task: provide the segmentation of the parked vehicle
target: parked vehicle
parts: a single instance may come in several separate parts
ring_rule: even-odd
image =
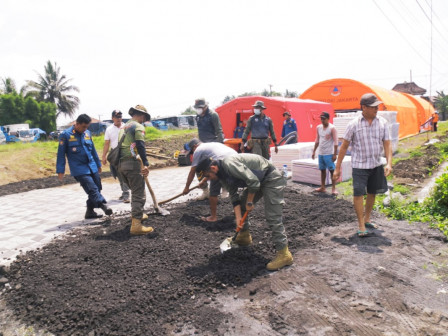
[[[18,141],[28,142],[27,132],[25,131],[29,131],[29,125],[27,124],[10,124],[12,125],[8,125],[0,126],[0,130],[6,138],[6,142],[20,142]],[[19,131],[24,131],[26,132],[22,132],[22,139],[20,139]]]
[[[3,132],[0,132],[0,145],[2,144],[6,144],[7,140],[6,142],[6,137]]]
[[[47,133],[41,129],[39,128],[34,128],[30,129],[33,132],[34,140],[34,141],[43,140],[47,140]]]
[[[173,116],[158,118],[152,121],[154,125],[154,122],[164,122],[165,126],[166,124],[168,128],[175,128],[186,129],[195,127],[194,119],[193,116],[182,115],[178,116]]]

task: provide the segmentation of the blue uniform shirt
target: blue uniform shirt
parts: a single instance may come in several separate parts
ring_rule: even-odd
[[[56,173],[65,173],[65,156],[67,156],[67,160],[69,164],[71,175],[76,176],[84,175],[98,172],[98,168],[102,166],[92,140],[90,131],[86,130],[83,134],[79,134],[75,130],[73,126],[60,133],[56,167]]]
[[[298,132],[297,131],[297,127],[296,123],[294,119],[290,118],[289,120],[285,120],[283,124],[282,132],[281,136],[282,138],[286,136],[288,134],[294,131]]]
[[[243,126],[239,127],[239,126],[235,128],[234,133],[234,138],[242,138],[243,133],[245,129],[245,127]]]

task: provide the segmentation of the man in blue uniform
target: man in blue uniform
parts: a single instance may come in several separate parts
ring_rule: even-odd
[[[236,127],[234,131],[234,138],[242,138],[243,133],[245,129],[245,127],[243,125],[243,121],[239,121],[239,126]]]
[[[285,120],[283,124],[282,132],[281,137],[283,138],[293,131],[297,132],[297,126],[295,120],[291,117],[291,113],[287,111],[283,112],[283,116]],[[297,136],[295,136],[293,140],[288,141],[289,145],[291,143],[297,143]]]
[[[253,154],[257,154],[262,156],[267,159],[269,159],[270,155],[269,151],[271,140],[274,142],[276,154],[278,152],[276,136],[273,127],[273,122],[269,117],[265,115],[264,111],[266,108],[263,101],[256,101],[253,107],[254,114],[249,119],[242,137],[241,151],[243,152],[245,144],[251,132],[251,138],[247,144],[247,146],[251,149]]]
[[[87,206],[87,210],[85,214],[86,219],[103,217],[95,213],[94,208],[101,208],[107,216],[112,214],[112,210],[105,205],[106,201],[100,192],[102,188],[100,176],[101,171],[101,163],[92,141],[91,134],[87,129],[92,119],[87,114],[81,114],[76,120],[75,125],[65,130],[59,137],[59,144],[57,156],[57,164],[56,172],[60,181],[64,180],[66,157],[69,165],[71,174],[80,184],[88,195]]]
[[[214,142],[218,142],[223,143],[224,139],[222,128],[220,120],[219,115],[208,107],[208,102],[207,104],[204,98],[200,98],[195,100],[194,108],[197,114],[196,119],[198,130],[199,140],[204,143]]]

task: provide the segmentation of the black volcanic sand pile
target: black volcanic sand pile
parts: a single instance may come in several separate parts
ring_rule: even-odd
[[[129,233],[130,221],[128,217],[117,218],[106,224],[72,232],[68,237],[54,241],[40,250],[26,253],[12,264],[8,276],[12,288],[5,293],[6,303],[23,322],[59,335],[157,335],[180,332],[182,328],[199,333],[218,334],[218,327],[228,318],[210,305],[216,294],[225,293],[230,286],[241,286],[256,277],[266,275],[265,265],[275,254],[271,242],[271,234],[265,225],[263,204],[259,202],[250,217],[251,230],[254,241],[251,247],[230,250],[224,254],[220,253],[219,246],[223,239],[232,235],[235,226],[230,202],[227,198],[219,207],[219,213],[228,215],[216,223],[204,223],[197,219],[199,215],[208,215],[208,202],[191,202],[170,208],[171,215],[166,217],[151,215],[149,221],[155,228],[155,233],[149,236],[130,237]],[[328,197],[303,194],[293,186],[286,189],[285,196],[287,203],[284,209],[284,220],[292,253],[300,253],[300,249],[308,244],[309,237],[322,229],[348,221],[355,221],[354,212],[350,203]]]

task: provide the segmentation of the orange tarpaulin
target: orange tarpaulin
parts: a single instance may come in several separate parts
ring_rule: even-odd
[[[360,110],[360,97],[366,93],[374,93],[384,103],[379,106],[379,110],[397,111],[397,122],[400,123],[399,132],[399,139],[408,136],[418,134],[420,130],[420,123],[422,112],[418,112],[421,105],[417,105],[418,99],[412,100],[405,94],[372,85],[368,85],[351,79],[332,79],[317,83],[305,91],[300,97],[302,99],[311,99],[330,103],[336,112],[347,110]]]
[[[416,105],[418,113],[418,117],[419,125],[422,126],[431,116],[434,112],[434,108],[433,107],[429,102],[424,99],[417,96],[414,96],[409,94],[403,93],[405,95]],[[431,126],[428,122],[424,127],[421,127],[422,130],[431,130]]]

